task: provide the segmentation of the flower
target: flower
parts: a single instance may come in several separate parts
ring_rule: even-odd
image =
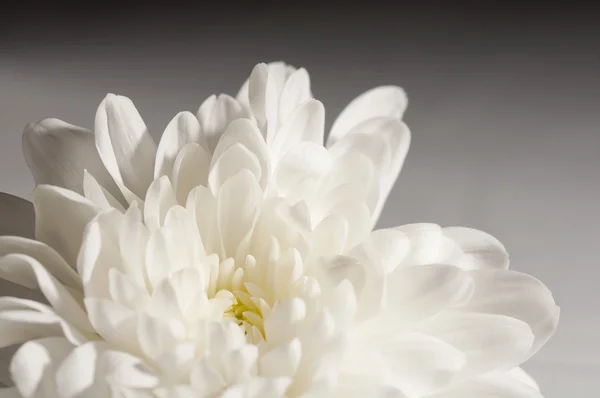
[[[94,133],[51,118],[25,128],[24,153],[38,185],[34,191],[35,237],[0,236],[0,276],[13,283],[41,291],[45,301],[7,297],[0,298],[0,346],[20,345],[9,366],[14,386],[0,393],[23,397],[366,397],[453,398],[496,396],[515,398],[541,397],[537,384],[518,367],[538,351],[553,334],[559,315],[550,291],[537,279],[508,269],[508,255],[499,240],[478,230],[422,223],[372,231],[406,155],[411,134],[401,118],[407,104],[403,90],[391,86],[372,89],[351,102],[334,123],[324,148],[324,106],[312,97],[307,71],[280,63],[257,65],[235,99],[225,95],[206,99],[196,115],[182,111],[168,126],[157,147],[130,99],[109,94],[98,108]]]

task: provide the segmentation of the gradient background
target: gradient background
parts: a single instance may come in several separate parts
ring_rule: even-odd
[[[537,6],[445,7],[435,2],[409,7],[381,8],[369,0],[370,9],[346,4],[343,9],[310,4],[294,9],[271,1],[236,7],[232,1],[221,7],[174,7],[167,11],[144,3],[135,8],[69,9],[55,5],[53,10],[28,4],[29,10],[10,8],[10,0],[0,19],[0,190],[28,198],[34,184],[21,153],[21,132],[26,123],[54,116],[92,129],[96,107],[108,91],[131,97],[156,138],[178,110],[194,111],[210,93],[235,93],[257,62],[280,60],[309,69],[315,96],[326,104],[328,126],[347,102],[377,84],[398,84],[408,91],[410,103],[405,119],[413,132],[412,148],[380,221],[382,227],[413,222],[433,222],[444,225],[463,225],[482,229],[498,237],[511,252],[512,268],[536,275],[550,287],[563,311],[556,337],[525,367],[540,383],[547,398],[594,398],[600,396],[600,311],[598,250],[600,241],[600,13],[591,8]]]

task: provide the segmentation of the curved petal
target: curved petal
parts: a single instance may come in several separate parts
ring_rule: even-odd
[[[31,341],[24,344],[18,349],[10,365],[10,371],[16,387],[22,397],[27,398],[47,397],[48,398],[59,398],[55,376],[56,370],[61,361],[72,351],[73,345],[63,338],[49,337]]]
[[[287,78],[283,86],[280,97],[279,112],[279,120],[282,121],[286,119],[299,105],[312,98],[309,75],[305,68],[300,68],[290,74]],[[320,143],[323,144],[323,138],[322,135]]]
[[[124,200],[117,186],[103,164],[96,148],[94,134],[89,130],[69,124],[58,119],[48,118],[36,123],[27,124],[23,134],[23,151],[28,166],[32,172],[37,185],[45,184],[59,186],[83,194],[84,170],[89,171],[102,186],[120,201]]]
[[[466,397],[495,398],[543,398],[542,394],[534,387],[526,383],[513,378],[509,373],[493,373],[483,377],[467,382],[446,392],[434,395],[430,398],[462,398]]]
[[[202,131],[202,136],[206,143],[209,154],[214,151],[221,137],[231,122],[237,119],[248,117],[248,111],[235,99],[225,94],[220,94],[218,97],[213,95],[204,101],[198,110],[197,115]]]
[[[513,271],[499,269],[495,270],[484,270],[470,271],[471,276],[475,282],[475,289],[473,297],[464,309],[491,314],[500,314],[516,318],[526,323],[532,329],[535,339],[526,359],[535,354],[550,338],[554,334],[559,320],[560,310],[556,305],[551,292],[542,282],[529,275]]]
[[[36,217],[36,239],[47,244],[53,248],[70,264],[76,264],[77,257],[79,252],[85,227],[89,221],[99,213],[100,209],[91,202],[74,192],[63,188],[45,185],[40,185],[33,191],[33,200]]]
[[[508,253],[500,241],[485,232],[470,228],[460,227],[448,227],[443,229],[443,234],[457,245],[461,252],[460,256],[456,260],[452,262],[464,269],[497,268],[507,269],[509,265]]]
[[[0,236],[0,257],[13,253],[18,253],[26,255],[38,261],[54,276],[64,284],[80,291],[82,286],[79,276],[73,267],[75,264],[71,265],[67,264],[65,260],[54,250],[50,247],[38,241],[14,236]]]
[[[257,127],[248,119],[239,119],[230,123],[227,127],[215,149],[213,155],[211,162],[211,169],[215,164],[225,153],[228,149],[237,144],[244,146],[247,150],[255,156],[260,166],[260,184],[263,188],[267,185],[271,172],[271,158],[265,141]]]
[[[154,174],[154,180],[164,175],[171,175],[176,158],[179,153],[184,146],[189,143],[199,143],[201,135],[201,128],[197,118],[190,112],[179,112],[167,126],[162,136],[157,150]]]
[[[504,371],[514,368],[524,361],[534,341],[534,336],[528,324],[518,319],[503,315],[460,312],[442,312],[430,318],[422,324],[416,326],[416,330],[443,340],[462,351],[467,356],[467,363],[464,373],[464,377],[471,377],[485,374],[491,371]]]
[[[248,89],[249,103],[251,109],[256,119],[257,124],[268,143],[272,138],[268,138],[274,133],[277,124],[279,95],[276,78],[274,73],[270,73],[270,68],[266,64],[262,63],[255,66],[249,79]]]
[[[373,224],[375,224],[386,200],[401,170],[410,145],[411,133],[407,126],[399,119],[387,117],[378,117],[365,120],[354,127],[341,139],[329,148],[333,154],[340,155],[350,151],[355,151],[363,154],[373,161],[377,173],[376,178],[378,185],[378,201],[373,211],[372,218]]]
[[[252,228],[258,216],[263,194],[254,176],[250,171],[243,170],[231,178],[224,183],[219,192],[217,202],[217,211],[218,225],[221,236],[223,250],[226,255],[233,258],[241,241]]]
[[[332,166],[332,160],[327,150],[321,145],[310,142],[304,142],[295,146],[285,153],[277,165],[274,174],[274,179],[280,192],[284,194],[294,192],[294,188],[303,181],[310,179],[314,180],[316,185],[318,180],[329,172]]]
[[[36,301],[22,299],[11,297],[0,297],[0,347],[5,347],[31,340],[44,337],[53,336],[65,337],[69,341],[74,344],[80,344],[85,341],[96,338],[94,334],[85,333],[78,330],[57,315],[51,307]]]
[[[394,86],[382,86],[371,89],[360,95],[348,104],[335,121],[328,138],[328,146],[332,145],[337,141],[341,139],[353,128],[365,120],[377,117],[388,117],[397,119],[401,119],[407,106],[408,101],[405,93],[402,88]]]
[[[175,161],[173,169],[172,179],[178,202],[184,206],[192,189],[198,186],[206,186],[208,183],[208,176],[211,158],[209,153],[200,145],[195,143],[190,143],[182,148]]]
[[[122,201],[117,200],[108,190],[98,183],[94,176],[90,174],[87,170],[84,170],[83,187],[84,197],[86,198],[102,209],[106,209],[115,208],[121,211],[126,211],[122,203],[126,203],[124,200]],[[123,195],[119,193],[119,197]]]
[[[121,190],[126,199],[130,202],[134,199],[133,195],[143,198],[149,185],[153,179],[154,166],[156,155],[156,145],[151,137],[143,120],[132,102],[129,98],[112,94],[108,94],[98,108],[95,121],[95,139],[98,152],[106,168]]]
[[[167,213],[173,206],[177,205],[177,199],[170,180],[167,176],[163,176],[152,182],[148,190],[144,207],[144,219],[146,225],[150,231],[154,231],[160,228],[163,224]]]
[[[388,311],[391,317],[386,321],[391,325],[396,323],[405,324],[426,318],[447,308],[455,308],[465,304],[473,296],[474,285],[473,281],[466,271],[452,265],[436,264],[398,268],[388,278],[388,298],[389,306]]]
[[[392,340],[388,341],[382,352],[390,363],[390,367],[393,373],[394,385],[410,397],[427,396],[443,389],[452,383],[464,368],[468,360],[463,352],[444,341],[428,335],[415,333],[405,333]]]
[[[32,203],[24,199],[5,193],[0,192],[0,235],[10,235],[28,238],[34,238],[35,234],[35,213]]]
[[[88,320],[85,312],[79,305],[66,288],[59,282],[34,258],[21,254],[9,254],[0,258],[0,276],[30,288],[36,288],[40,289],[57,314],[74,326],[83,331],[92,332],[93,330]]]
[[[241,171],[245,170],[251,173],[257,182],[261,181],[262,173],[261,166],[257,156],[241,144],[237,143],[226,149],[214,162],[209,173],[208,180],[209,187],[215,196],[218,195],[220,189],[227,180]]]
[[[56,372],[57,391],[62,398],[105,397],[112,396],[137,397],[140,391],[155,387],[158,383],[158,378],[145,365],[140,359],[124,352],[112,351],[103,343],[93,342],[74,348],[70,353],[60,364]],[[121,395],[114,391],[121,391],[122,387],[129,387],[137,391],[131,395],[127,394]]]
[[[325,120],[325,110],[323,104],[317,100],[311,99],[296,107],[282,122],[281,125],[274,134],[270,145],[276,157],[281,156],[296,145],[302,142],[311,142],[317,144],[322,145],[323,141]]]

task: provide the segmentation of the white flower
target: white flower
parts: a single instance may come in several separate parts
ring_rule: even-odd
[[[553,334],[559,314],[549,289],[531,276],[508,270],[508,255],[499,241],[480,231],[459,227],[443,228],[431,223],[371,231],[406,156],[411,135],[401,119],[407,101],[401,88],[377,87],[354,100],[334,123],[325,149],[323,104],[312,98],[307,71],[279,63],[256,66],[236,99],[223,95],[206,100],[196,115],[183,111],[171,122],[156,147],[130,99],[109,94],[99,107],[94,133],[51,118],[27,127],[24,136],[25,155],[38,185],[33,195],[36,240],[13,236],[0,236],[0,276],[11,282],[41,291],[47,303],[11,297],[0,297],[0,347],[22,344],[9,365],[14,387],[0,391],[0,396],[41,397],[293,397],[540,398],[537,385],[517,367],[533,355]]]

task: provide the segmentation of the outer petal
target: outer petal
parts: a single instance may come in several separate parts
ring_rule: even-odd
[[[402,167],[409,148],[411,137],[410,131],[406,125],[397,118],[385,117],[376,117],[364,121],[357,125],[341,139],[337,141],[330,148],[333,155],[338,156],[354,151],[365,155],[374,163],[376,174],[376,189],[378,200],[372,211],[372,221],[374,225]]]
[[[84,230],[87,223],[99,212],[99,208],[83,197],[71,191],[54,186],[40,185],[34,190],[33,199],[36,216],[36,238],[52,247],[70,264],[75,264],[81,244]]]
[[[0,258],[0,275],[30,288],[39,288],[58,315],[69,321],[69,323],[81,330],[91,332],[92,329],[85,313],[71,293],[34,258],[21,254],[10,254]]]
[[[550,338],[555,332],[558,322],[560,311],[556,305],[550,291],[542,282],[531,276],[519,272],[503,270],[479,270],[469,272],[475,283],[475,291],[472,299],[467,305],[467,310],[495,314],[501,314],[516,318],[528,324],[536,338],[525,360],[535,354]]]
[[[103,164],[96,148],[94,134],[89,130],[69,124],[57,119],[48,118],[36,123],[32,123],[26,126],[23,135],[23,148],[26,161],[32,172],[37,185],[46,184],[60,186],[83,195],[84,169],[92,174],[101,185],[120,201],[124,200],[117,186]]]
[[[0,235],[8,235],[19,236],[27,238],[34,238],[35,234],[35,216],[33,204],[28,201],[18,197],[5,193],[0,193]]]
[[[34,259],[43,264],[45,268],[63,284],[77,290],[81,290],[81,281],[73,266],[68,264],[57,252],[50,247],[38,241],[12,236],[0,236],[0,257],[11,254],[23,254]]]
[[[328,146],[332,145],[337,141],[341,139],[353,128],[365,120],[377,117],[388,117],[401,119],[407,106],[408,101],[405,93],[402,88],[394,86],[380,86],[372,89],[362,94],[353,100],[340,114],[334,123],[328,138]]]
[[[21,396],[26,398],[35,397],[59,398],[55,376],[56,369],[62,360],[66,357],[73,347],[68,341],[62,338],[50,337],[28,342],[22,345],[15,355],[10,367],[12,377]]]
[[[271,173],[271,159],[265,141],[257,127],[248,119],[238,119],[229,124],[218,143],[214,151],[211,163],[212,170],[232,146],[240,145],[247,149],[253,160],[248,160],[248,155],[238,161],[241,165],[240,168],[244,168],[243,165],[247,166],[252,163],[251,169],[255,167],[255,158],[258,163],[260,171],[259,180],[261,187],[266,187]]]
[[[197,113],[197,117],[200,123],[202,131],[202,136],[206,143],[207,149],[211,154],[214,151],[221,136],[231,122],[237,119],[247,117],[249,111],[245,108],[233,98],[225,94],[218,95],[218,97],[214,95],[208,98],[200,107]]]
[[[200,125],[196,117],[190,112],[179,112],[167,126],[162,136],[157,150],[154,174],[154,179],[164,175],[171,175],[176,158],[183,147],[187,144],[192,142],[196,143],[200,141],[201,129]]]
[[[312,99],[305,102],[295,108],[283,121],[276,133],[271,144],[272,150],[275,151],[277,157],[282,156],[289,150],[299,143],[304,142],[310,142],[321,145],[323,142],[325,117],[325,111],[322,102]]]
[[[463,398],[467,397],[488,398],[544,398],[536,388],[513,377],[508,373],[493,373],[471,381],[443,393],[437,394],[430,398]]]
[[[101,103],[96,114],[95,127],[95,136],[98,152],[106,168],[117,184],[129,202],[135,200],[134,195],[140,198],[144,197],[147,189],[153,179],[154,164],[156,155],[156,146],[145,124],[131,100],[126,97],[109,94]]]
[[[457,246],[459,253],[453,263],[465,269],[496,268],[508,268],[509,262],[509,257],[503,245],[494,237],[484,232],[472,228],[456,227],[448,227],[443,229],[444,236],[450,239]]]
[[[443,312],[416,326],[417,330],[445,341],[464,352],[467,357],[467,366],[465,370],[465,377],[471,377],[484,374],[491,371],[504,371],[509,370],[523,362],[534,341],[534,337],[529,326],[524,322],[517,319],[502,315],[453,312]]]

